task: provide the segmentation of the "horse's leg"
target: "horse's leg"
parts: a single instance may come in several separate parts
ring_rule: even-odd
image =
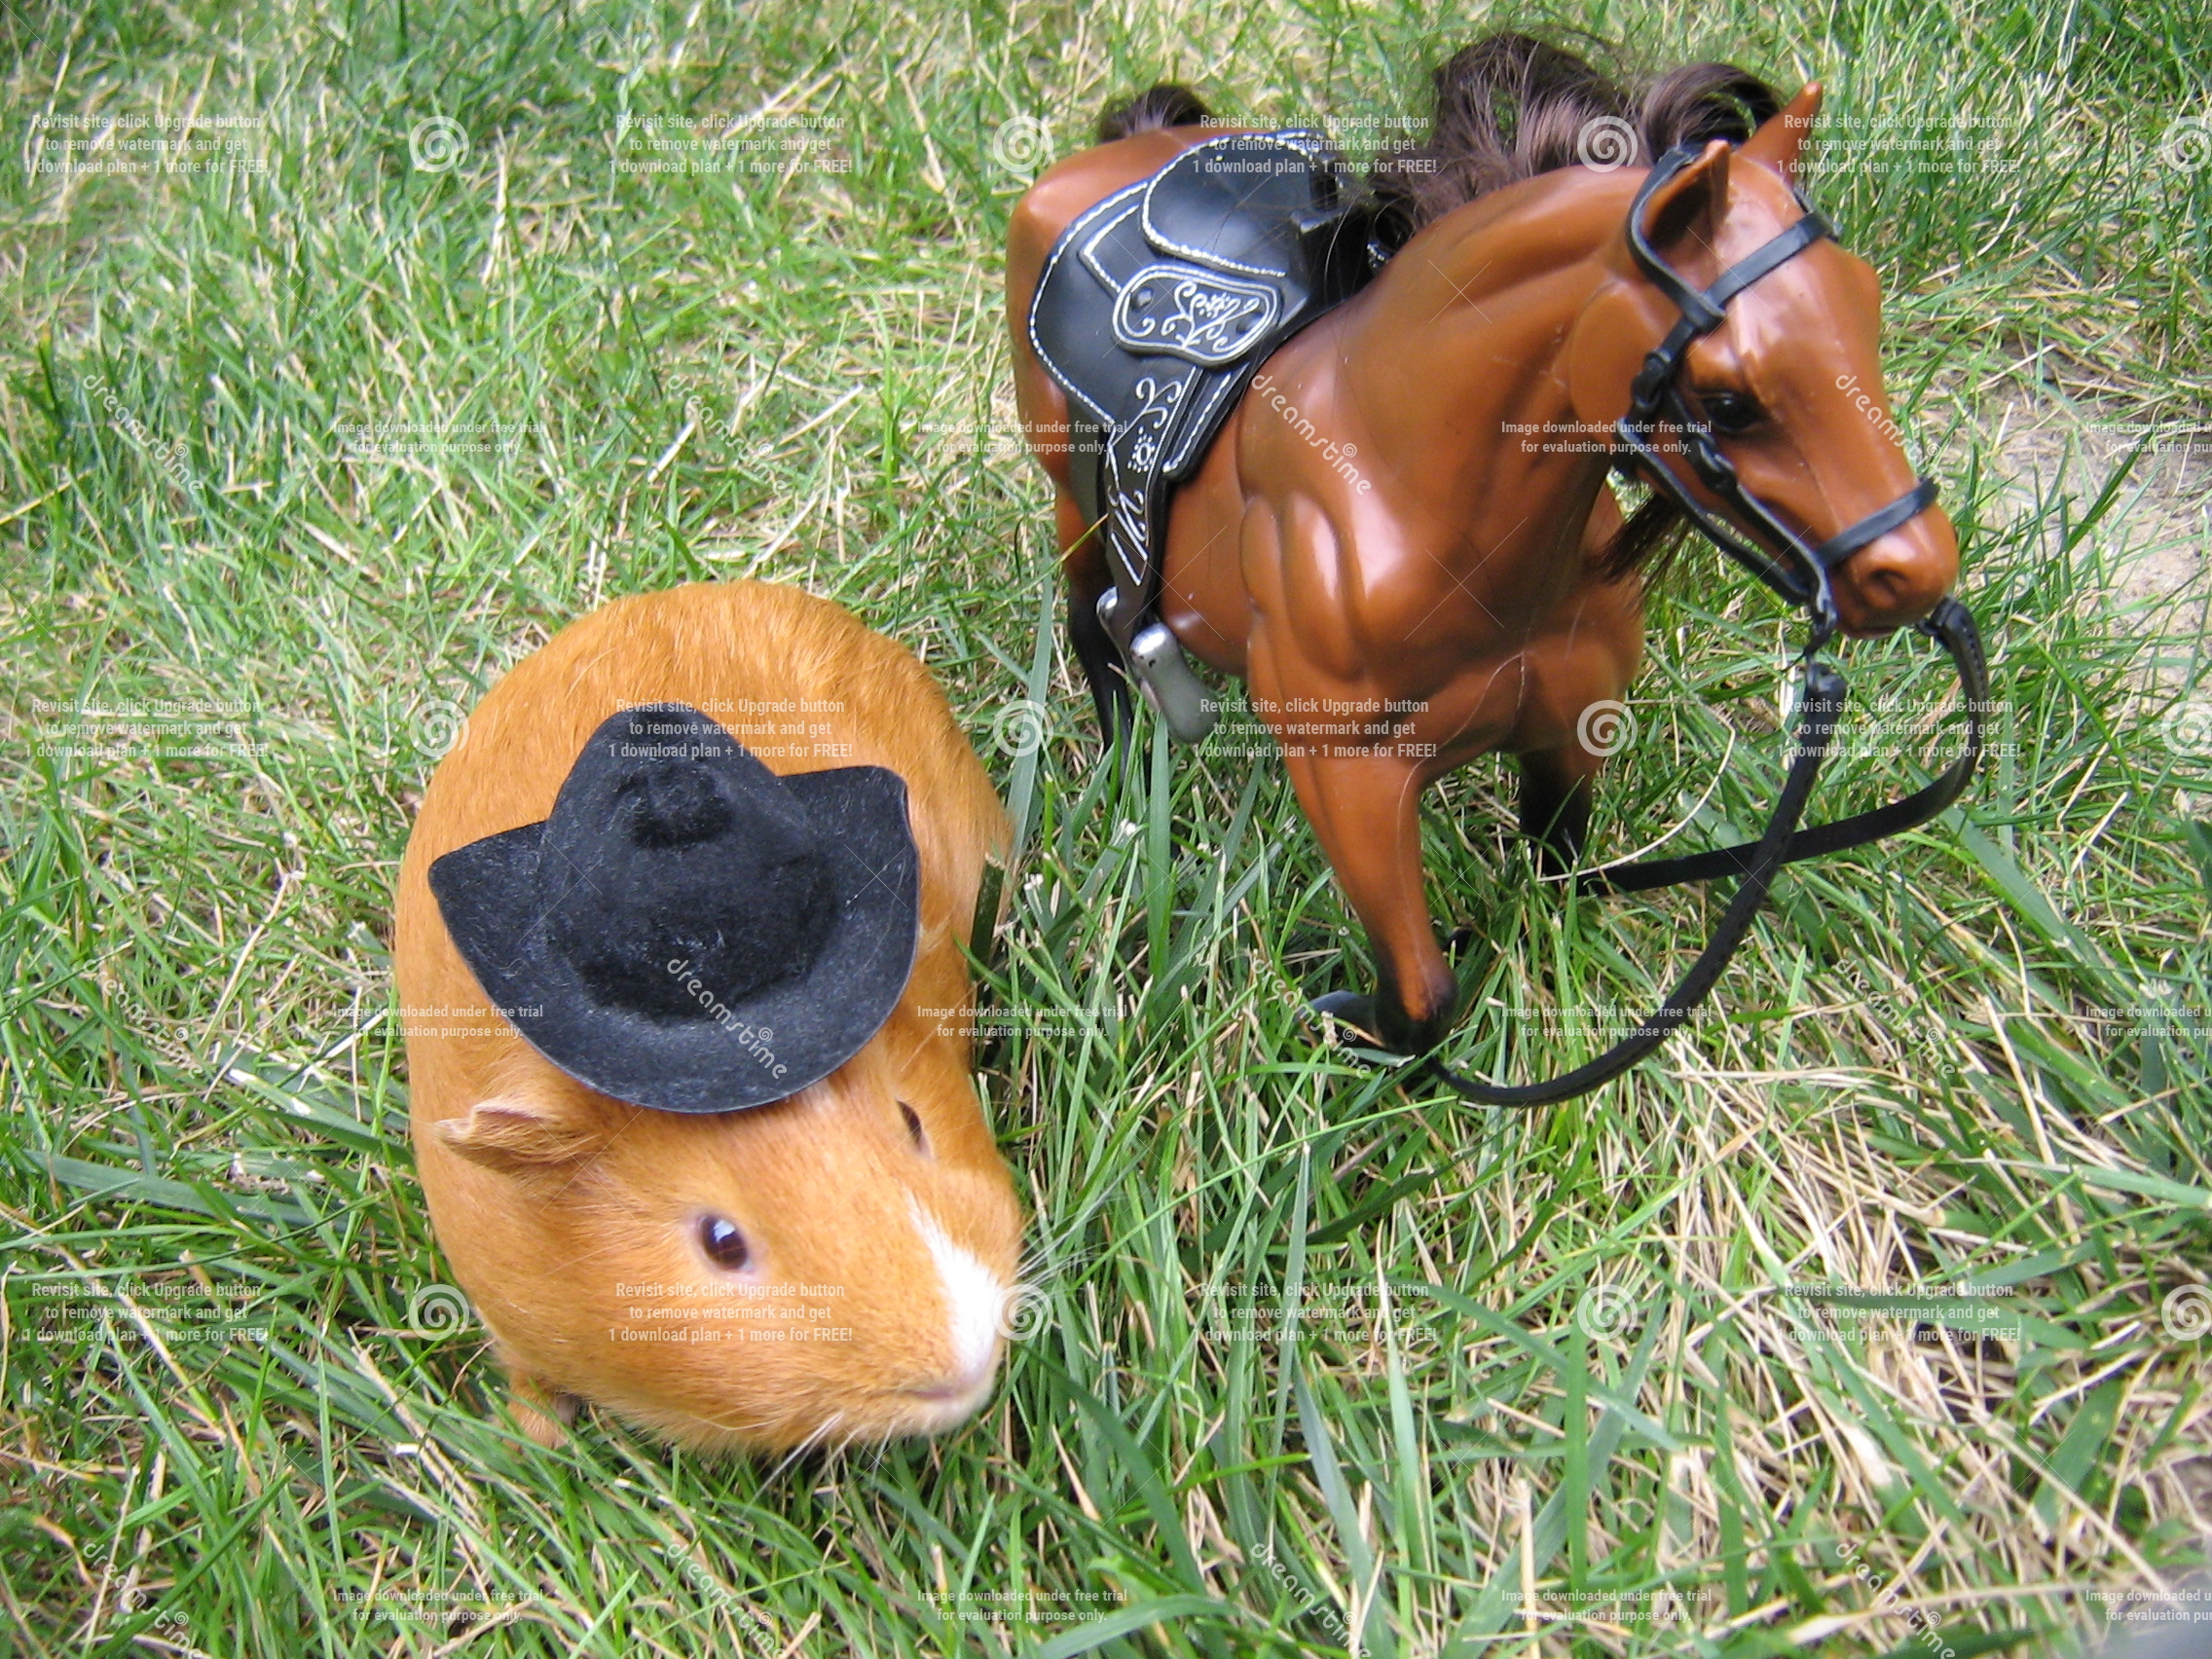
[[[1600,488],[1579,540],[1589,573],[1580,592],[1567,601],[1562,625],[1524,653],[1528,691],[1520,726],[1509,746],[1520,752],[1520,830],[1533,840],[1540,870],[1547,875],[1562,875],[1578,862],[1587,839],[1596,778],[1625,731],[1613,722],[1591,719],[1592,705],[1623,696],[1641,651],[1641,583],[1637,577],[1604,581],[1595,568],[1621,528],[1622,517],[1609,488]]]
[[[1603,759],[1577,744],[1521,754],[1518,757],[1520,771],[1519,829],[1533,841],[1540,870],[1549,877],[1565,874],[1579,861],[1587,836],[1592,809],[1594,783]]]
[[[1421,779],[1416,765],[1395,756],[1367,754],[1345,756],[1314,755],[1293,735],[1285,736],[1285,753],[1294,787],[1335,873],[1376,954],[1380,984],[1370,1012],[1359,1008],[1357,999],[1337,998],[1322,1006],[1360,1024],[1359,1013],[1372,1012],[1372,1034],[1396,1051],[1414,1055],[1433,1050],[1448,1034],[1457,1012],[1458,986],[1435,936],[1425,898],[1418,818]]]

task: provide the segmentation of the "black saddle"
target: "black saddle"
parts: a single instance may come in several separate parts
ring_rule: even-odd
[[[1046,260],[1028,317],[1030,344],[1069,399],[1072,483],[1079,507],[1105,538],[1114,584],[1100,600],[1099,614],[1137,685],[1179,739],[1197,742],[1214,723],[1210,700],[1153,608],[1172,488],[1193,473],[1259,366],[1290,336],[1365,285],[1383,257],[1337,153],[1317,131],[1293,129],[1274,133],[1224,135],[1190,148],[1158,173],[1100,200],[1065,228]]]

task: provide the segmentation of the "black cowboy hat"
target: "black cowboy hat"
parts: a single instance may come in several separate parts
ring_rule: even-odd
[[[918,938],[918,855],[907,825],[903,780],[884,767],[859,766],[780,777],[706,714],[674,703],[625,709],[595,729],[561,788],[548,820],[476,840],[434,861],[428,878],[449,933],[489,998],[532,1046],[562,1070],[617,1100],[678,1112],[719,1112],[782,1099],[830,1074],[865,1046],[889,1017],[911,973]]]

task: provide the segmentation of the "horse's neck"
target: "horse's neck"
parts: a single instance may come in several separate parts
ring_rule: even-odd
[[[1356,302],[1342,340],[1346,374],[1385,454],[1422,457],[1431,477],[1443,466],[1460,475],[1483,472],[1512,426],[1563,425],[1572,420],[1566,377],[1559,364],[1575,320],[1596,291],[1616,274],[1611,257],[1633,190],[1633,180],[1569,168],[1521,182],[1446,214],[1407,241]],[[1570,488],[1589,467],[1562,466],[1560,488]],[[1517,442],[1509,446],[1517,457],[1531,453]]]

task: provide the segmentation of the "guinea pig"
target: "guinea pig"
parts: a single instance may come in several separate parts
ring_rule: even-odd
[[[770,1452],[944,1431],[969,1418],[991,1393],[1017,1268],[1021,1213],[972,1080],[965,939],[988,861],[1010,838],[1005,811],[939,686],[915,656],[830,602],[783,585],[698,583],[608,604],[513,667],[477,706],[426,788],[399,872],[393,943],[419,1169],[436,1237],[508,1371],[517,1421],[537,1441],[557,1445],[584,1400],[695,1450]]]

